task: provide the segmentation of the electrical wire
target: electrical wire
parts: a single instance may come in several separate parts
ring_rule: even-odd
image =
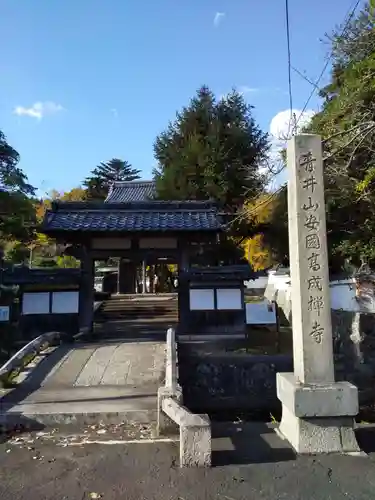
[[[289,8],[289,0],[285,0],[285,8],[286,30],[287,47],[288,67],[288,85],[289,101],[290,113],[288,129],[287,138],[289,135],[292,123],[293,115],[293,103],[292,80],[292,75],[291,54],[290,31]]]
[[[320,82],[323,77],[326,70],[333,56],[332,50],[325,63],[323,68],[317,80],[314,84],[314,87],[311,92],[306,102],[305,103],[299,116],[295,123],[294,129],[292,133],[296,133],[297,127],[303,115],[307,108],[307,107],[316,91],[319,86]],[[361,1],[362,0],[356,0],[354,7],[350,8],[346,14],[344,20],[344,24],[345,23],[340,36],[344,35]]]

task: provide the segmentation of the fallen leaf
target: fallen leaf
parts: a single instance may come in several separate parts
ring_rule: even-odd
[[[103,497],[98,493],[94,492],[93,493],[92,491],[89,495],[91,499],[99,499]]]
[[[97,431],[97,434],[105,434],[107,431],[105,429],[101,429]]]

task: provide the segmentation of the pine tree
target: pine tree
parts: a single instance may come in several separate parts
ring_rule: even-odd
[[[83,184],[87,191],[87,199],[104,200],[107,196],[110,188],[114,181],[132,181],[140,178],[140,171],[134,168],[126,161],[115,158],[107,162],[101,162],[84,181]]]

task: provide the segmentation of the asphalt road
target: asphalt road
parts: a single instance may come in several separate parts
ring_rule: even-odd
[[[179,469],[178,464],[178,442],[150,442],[151,431],[145,427],[130,431],[112,430],[99,427],[83,431],[80,435],[76,432],[70,436],[55,434],[32,434],[16,435],[0,444],[0,500],[80,500],[92,498],[138,500],[250,500],[270,499],[305,500],[365,500],[375,498],[375,456],[360,457],[340,456],[298,457],[280,440],[265,429],[261,438],[254,439],[254,430],[237,426],[228,439],[228,433],[219,431],[215,434],[213,459],[216,465],[210,469]],[[372,429],[361,436],[361,441],[371,448],[374,434]],[[102,444],[82,444],[85,440],[102,439]],[[112,445],[114,439],[130,439],[133,441]]]

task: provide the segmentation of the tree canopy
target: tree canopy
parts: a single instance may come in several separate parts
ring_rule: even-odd
[[[189,200],[214,200],[220,202],[227,210],[236,211],[249,198],[253,198],[261,192],[264,186],[265,178],[260,172],[259,167],[266,156],[268,149],[268,137],[259,128],[252,115],[252,107],[248,105],[241,94],[235,91],[218,101],[208,87],[202,87],[188,105],[178,113],[176,119],[155,141],[154,150],[158,165],[154,172],[158,196],[163,199]]]
[[[32,197],[36,191],[29,183],[27,177],[18,166],[19,158],[19,154],[14,148],[9,145],[5,136],[0,129],[0,236],[3,241],[11,237],[16,237],[20,239],[27,240],[30,236],[31,232],[30,228],[35,219],[34,214]]]
[[[357,266],[364,260],[374,265],[375,261],[375,38],[374,19],[368,6],[344,27],[340,27],[330,38],[332,46],[332,64],[331,79],[328,85],[319,92],[323,101],[320,112],[315,115],[304,131],[321,135],[324,148],[324,171],[325,177],[328,241],[330,264],[332,270],[341,270],[348,259]],[[281,235],[287,233],[287,199],[285,186],[278,195],[278,206],[265,238],[279,256],[285,254],[287,238]]]
[[[160,199],[175,200],[211,200],[217,202],[227,214],[231,214],[228,223],[227,239],[222,241],[216,257],[219,262],[237,262],[243,258],[242,240],[248,234],[250,221],[241,221],[239,214],[245,202],[258,196],[264,189],[266,178],[260,168],[267,156],[269,146],[268,137],[257,125],[252,113],[253,108],[245,100],[242,94],[234,90],[225,97],[217,100],[211,90],[204,85],[197,92],[188,105],[178,112],[175,121],[169,124],[166,130],[157,137],[154,146],[155,155],[158,165],[154,172],[157,194]]]
[[[84,180],[83,185],[86,189],[86,195],[88,200],[104,200],[107,196],[111,185],[116,181],[132,181],[140,178],[140,171],[134,168],[126,161],[114,158],[107,162],[101,162],[98,166],[94,168],[90,175]]]

